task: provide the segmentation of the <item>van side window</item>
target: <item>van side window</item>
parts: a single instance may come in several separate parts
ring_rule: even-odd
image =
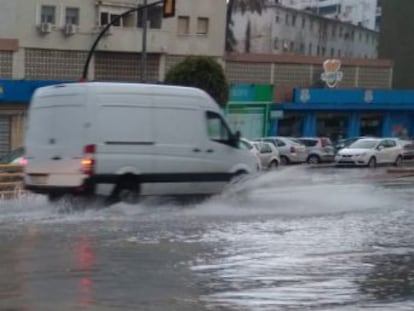
[[[207,127],[208,135],[211,140],[224,143],[228,143],[230,140],[231,135],[229,130],[226,124],[220,115],[216,113],[208,111],[206,114],[207,120]]]

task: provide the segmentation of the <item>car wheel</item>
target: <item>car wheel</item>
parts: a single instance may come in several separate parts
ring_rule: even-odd
[[[279,163],[277,162],[279,161],[274,160],[272,161],[271,161],[268,167],[270,170],[278,168]]]
[[[402,156],[399,155],[395,161],[394,164],[394,166],[398,167],[401,166],[403,160]]]
[[[290,163],[289,157],[288,159],[286,156],[282,156],[280,157],[281,163],[282,165],[286,165]]]
[[[307,162],[309,164],[319,164],[321,162],[321,158],[320,160],[319,156],[315,155],[312,155],[308,157]]]
[[[375,168],[377,166],[376,159],[375,157],[371,157],[368,163],[368,167],[371,168]]]

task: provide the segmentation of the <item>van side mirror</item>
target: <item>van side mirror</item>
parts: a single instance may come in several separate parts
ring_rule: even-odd
[[[236,147],[238,147],[240,140],[241,136],[241,132],[240,131],[236,131],[232,136],[230,139],[230,142],[231,146]]]

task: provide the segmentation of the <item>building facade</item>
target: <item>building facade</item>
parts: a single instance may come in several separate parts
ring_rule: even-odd
[[[143,4],[143,0],[0,0],[0,155],[22,144],[24,117],[31,94],[37,86],[57,83],[64,81],[78,81],[81,77],[88,52],[102,28],[112,19],[131,9]],[[176,0],[176,17],[162,19],[162,7],[156,6],[148,10],[146,82],[162,81],[167,70],[189,55],[206,55],[222,60],[224,51],[226,0]],[[141,81],[141,59],[143,31],[143,13],[132,13],[120,19],[101,40],[89,66],[88,79],[93,80],[128,81]],[[25,96],[19,96],[23,88]]]
[[[361,26],[368,29],[375,30],[377,26],[377,19],[379,11],[377,9],[377,0],[277,0],[275,1],[269,0],[269,2],[276,2],[286,6],[302,10],[307,10],[319,15],[329,18],[339,20],[343,22],[350,23]]]
[[[305,11],[290,8],[277,4],[269,4],[262,13],[243,13],[239,11],[233,14],[233,32],[237,42],[236,50],[241,53],[262,53],[285,54],[343,58],[377,58],[378,32],[359,26],[324,17]]]

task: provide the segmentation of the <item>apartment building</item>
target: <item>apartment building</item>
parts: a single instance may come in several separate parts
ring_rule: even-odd
[[[378,5],[377,0],[277,0],[275,1],[269,0],[269,2],[277,3],[300,10],[307,10],[322,16],[333,19],[337,19],[343,22],[346,22],[361,26],[372,30],[376,29],[377,25],[376,21],[380,12],[377,7]]]
[[[112,19],[131,9],[143,4],[145,0],[0,0],[0,155],[22,143],[24,116],[33,89],[40,85],[51,83],[55,81],[77,81],[81,77],[85,61],[89,50],[102,28]],[[176,4],[176,14],[174,18],[162,19],[162,7],[156,6],[148,10],[147,55],[147,82],[163,81],[166,70],[189,55],[208,55],[222,60],[224,51],[226,0],[178,0]],[[120,19],[101,40],[90,64],[88,78],[92,80],[139,81],[141,72],[141,59],[143,28],[143,13],[133,13]],[[148,4],[156,0],[147,0]]]
[[[328,18],[306,11],[294,9],[277,4],[269,4],[261,14],[236,12],[233,15],[234,26],[233,30],[237,43],[236,49],[238,52],[300,55],[326,57],[347,58],[377,58],[378,32],[359,26],[333,19]]]

